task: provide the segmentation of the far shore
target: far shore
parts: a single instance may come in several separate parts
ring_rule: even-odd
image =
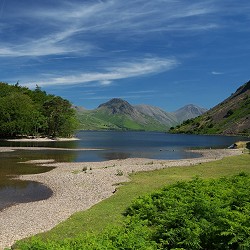
[[[62,148],[46,147],[0,147],[0,153],[3,152],[12,152],[16,150],[25,150],[34,151],[45,150],[49,150],[66,151],[83,151],[100,150],[104,150],[100,148],[99,149],[97,148]]]
[[[65,138],[58,137],[54,138],[44,137],[27,137],[23,138],[19,138],[7,139],[3,139],[4,141],[23,142],[45,142],[62,141],[74,141],[79,140],[79,139],[75,137]]]
[[[0,214],[0,248],[9,247],[18,240],[42,232],[47,231],[68,218],[74,213],[78,211],[83,211],[103,200],[111,196],[116,191],[117,183],[120,183],[129,181],[129,174],[134,172],[147,171],[177,166],[188,166],[195,165],[200,163],[218,160],[225,157],[242,154],[242,150],[234,149],[208,149],[204,150],[191,150],[194,152],[202,154],[202,157],[196,158],[177,160],[157,160],[141,158],[130,158],[122,160],[113,160],[101,162],[60,163],[49,161],[30,161],[27,163],[33,163],[56,167],[49,172],[33,175],[25,175],[18,177],[22,180],[28,180],[42,183],[52,189],[53,194],[49,199],[33,202],[20,204],[4,209]]]

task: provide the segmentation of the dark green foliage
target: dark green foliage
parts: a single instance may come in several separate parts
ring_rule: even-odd
[[[67,137],[71,136],[76,128],[77,122],[75,115],[75,111],[71,108],[70,102],[59,97],[51,95],[48,95],[37,86],[35,90],[33,91],[25,87],[20,87],[17,83],[15,86],[4,83],[0,83],[0,137],[3,138],[21,136],[35,136],[39,135],[46,136],[63,136]]]
[[[244,174],[229,178],[223,178],[218,180],[206,181],[196,179],[190,182],[182,182],[168,187],[161,191],[136,200],[132,206],[128,208],[126,214],[140,220],[144,221],[153,231],[153,238],[158,244],[158,249],[180,249],[180,248],[193,250],[198,249],[224,249],[250,249],[250,177]]]
[[[231,117],[229,116],[233,115],[233,113],[234,113],[232,109],[229,109],[227,113],[224,117],[224,118]]]
[[[0,98],[0,126],[1,136],[8,136],[25,135],[29,134],[33,135],[35,134],[40,122],[39,115],[40,117],[39,111],[36,110],[34,105],[30,97],[26,95],[16,92],[15,92],[7,95],[7,96]],[[42,117],[41,120],[42,123]]]
[[[75,128],[74,125],[74,115],[75,111],[71,108],[71,104],[66,100],[61,98],[62,97],[52,97],[44,102],[42,108],[43,106],[43,113],[47,119],[46,118],[47,124],[47,133],[48,135],[53,137],[60,136],[64,136],[69,137],[73,133]]]

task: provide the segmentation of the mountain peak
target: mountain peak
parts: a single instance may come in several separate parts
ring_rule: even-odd
[[[175,111],[174,113],[176,116],[179,122],[193,118],[201,115],[207,111],[207,109],[199,107],[199,106],[193,104],[189,104]]]
[[[135,112],[134,107],[131,105],[126,101],[122,99],[118,98],[113,98],[107,102],[100,105],[99,105],[97,109],[105,109],[113,114],[130,114],[134,112]]]

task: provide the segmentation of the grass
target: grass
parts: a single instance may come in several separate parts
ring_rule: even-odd
[[[114,195],[107,199],[99,203],[86,211],[76,213],[68,219],[49,231],[39,235],[44,238],[58,240],[78,235],[85,231],[99,232],[109,225],[116,225],[122,223],[123,217],[123,213],[125,210],[131,203],[137,197],[161,188],[164,186],[180,181],[190,180],[197,176],[204,179],[216,178],[224,176],[231,176],[243,172],[250,173],[250,154],[244,154],[244,155],[229,157],[222,160],[185,167],[174,167],[148,172],[133,173],[131,176],[131,182],[122,184]]]

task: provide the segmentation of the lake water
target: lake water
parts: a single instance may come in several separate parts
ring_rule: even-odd
[[[11,178],[23,174],[34,174],[49,171],[51,168],[22,163],[29,160],[46,159],[54,159],[58,162],[73,162],[102,161],[116,159],[123,159],[131,157],[140,157],[154,159],[181,159],[193,157],[199,157],[200,155],[185,151],[186,149],[197,148],[225,148],[239,140],[246,140],[250,138],[222,136],[183,135],[152,132],[126,132],[104,131],[79,131],[76,136],[80,139],[79,141],[59,142],[9,142],[1,141],[0,146],[31,147],[46,147],[55,148],[53,147],[76,149],[71,151],[63,150],[41,150],[37,151],[19,150],[12,152],[0,153],[0,211],[6,207],[18,203],[45,199],[51,196],[52,192],[50,189],[39,183],[33,182],[14,180]],[[85,151],[77,150],[81,148],[92,148],[97,150]]]

